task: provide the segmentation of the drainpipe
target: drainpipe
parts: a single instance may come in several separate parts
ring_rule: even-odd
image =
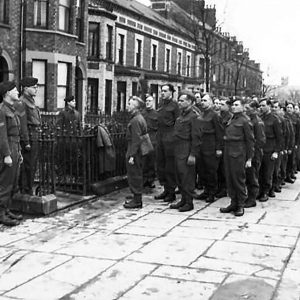
[[[24,67],[24,60],[25,48],[24,31],[24,22],[25,18],[24,17],[24,13],[25,1],[23,0],[21,0],[20,7],[20,31],[19,50],[19,80],[23,77]]]

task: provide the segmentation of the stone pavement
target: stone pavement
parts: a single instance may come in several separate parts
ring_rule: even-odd
[[[0,227],[0,300],[17,299],[71,299],[104,300],[117,299],[124,300],[163,299],[232,300],[238,299],[265,300],[299,300],[300,290],[300,202],[298,198],[300,184],[298,179],[294,185],[288,184],[284,186],[282,192],[265,203],[258,203],[258,207],[247,209],[243,217],[237,218],[230,214],[219,214],[219,207],[226,205],[230,199],[224,198],[210,205],[198,200],[195,201],[195,210],[184,213],[168,209],[168,205],[162,202],[153,200],[152,195],[144,195],[144,209],[130,211],[123,209],[122,204],[124,197],[129,194],[127,189],[107,195],[82,207],[66,212],[61,212],[53,216],[24,220],[20,226],[13,228]]]

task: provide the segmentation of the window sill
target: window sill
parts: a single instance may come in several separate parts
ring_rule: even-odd
[[[4,23],[0,23],[0,27],[8,29],[11,29],[11,26],[8,24]]]

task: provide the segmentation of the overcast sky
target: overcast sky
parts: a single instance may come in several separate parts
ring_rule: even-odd
[[[264,79],[267,84],[280,84],[280,78],[283,76],[288,76],[290,85],[300,85],[300,0],[206,0],[206,4],[211,5],[216,5],[218,23],[223,29],[223,31],[227,31],[232,35],[236,35],[238,40],[243,41],[245,47],[249,48],[250,58],[261,64],[261,67],[264,72]],[[150,0],[138,0],[146,5],[150,4]]]

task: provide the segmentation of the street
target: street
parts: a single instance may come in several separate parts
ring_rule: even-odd
[[[258,202],[257,207],[248,209],[243,217],[238,218],[230,214],[219,214],[219,208],[227,204],[230,198],[223,198],[211,204],[195,200],[195,210],[183,213],[168,209],[168,205],[161,201],[153,200],[153,194],[143,195],[144,207],[139,210],[125,210],[122,205],[125,196],[130,194],[127,188],[105,196],[98,200],[66,212],[62,212],[50,217],[27,219],[14,228],[0,227],[0,300],[17,299],[102,299],[106,300],[115,299],[125,300],[134,299],[182,299],[225,300],[244,299],[273,300],[299,300],[300,290],[300,245],[299,241],[300,223],[299,213],[300,203],[298,196],[300,187],[299,178],[293,185],[287,184],[282,188],[282,192],[264,203]],[[156,188],[155,193],[161,192],[160,188]]]

